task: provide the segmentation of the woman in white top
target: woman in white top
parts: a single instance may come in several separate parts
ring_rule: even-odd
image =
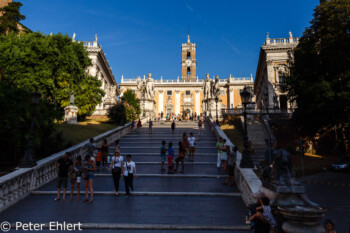
[[[114,156],[113,157],[110,165],[109,170],[112,171],[112,175],[115,189],[114,188],[115,195],[119,195],[118,191],[119,189],[119,182],[120,178],[123,168],[123,158],[120,154],[119,150],[115,150],[114,152]]]

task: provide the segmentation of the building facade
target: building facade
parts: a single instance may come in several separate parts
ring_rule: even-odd
[[[204,87],[204,76],[201,80],[196,74],[197,63],[196,56],[196,44],[190,42],[190,36],[188,36],[187,42],[182,44],[181,49],[181,79],[179,78],[171,80],[163,80],[163,78],[154,78],[154,89],[155,93],[154,97],[155,105],[154,110],[156,115],[163,113],[164,114],[197,114],[203,114]],[[226,109],[240,107],[241,105],[241,100],[239,92],[246,85],[254,86],[252,74],[250,77],[237,78],[229,76],[225,79],[219,79],[220,93],[219,99],[221,107]],[[140,99],[140,93],[138,89],[137,82],[138,77],[133,79],[125,79],[123,76],[119,85],[121,96],[128,89],[132,90]],[[145,75],[142,79],[146,79]]]
[[[286,94],[280,91],[280,85],[283,80],[289,73],[289,65],[293,56],[293,50],[297,45],[300,38],[295,38],[290,31],[288,38],[284,38],[270,39],[268,32],[264,45],[261,47],[259,57],[254,86],[254,92],[256,99],[256,107],[259,109],[263,109],[274,110],[279,109],[285,111],[293,109],[293,104],[288,102],[287,99]]]
[[[92,62],[92,65],[88,68],[87,73],[93,76],[97,76],[97,77],[102,83],[101,87],[104,91],[105,95],[103,98],[101,103],[97,105],[93,115],[106,115],[107,111],[109,107],[117,102],[117,98],[120,94],[119,88],[112,72],[112,70],[106,58],[106,56],[100,45],[99,46],[97,35],[95,35],[94,41],[80,41],[83,43],[85,48],[89,55],[88,55]],[[76,34],[74,32],[72,40],[75,41]]]

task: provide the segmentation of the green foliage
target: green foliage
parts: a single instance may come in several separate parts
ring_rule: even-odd
[[[139,100],[136,96],[136,95],[132,90],[128,89],[124,92],[123,96],[124,100],[131,106],[136,110],[136,114],[139,115],[141,112],[140,108],[140,104]]]
[[[8,85],[4,82],[0,82],[0,119],[0,145],[2,145],[0,156],[0,164],[8,166],[15,166],[20,160],[27,148],[30,131],[30,126],[33,112],[34,126],[34,149],[38,159],[38,157],[44,157],[63,149],[65,145],[62,142],[60,135],[53,137],[52,134],[54,131],[54,121],[52,116],[51,105],[46,99],[41,99],[40,103],[36,106],[32,106],[30,97],[31,93],[26,89],[22,88],[14,88]]]
[[[131,122],[132,120],[136,120],[138,118],[138,114],[136,114],[136,111],[134,107],[129,105],[128,103],[123,104],[125,105],[125,111],[127,122]]]
[[[331,0],[329,1],[324,1],[315,9],[314,18],[311,22],[311,26],[305,30],[304,34],[294,52],[294,61],[291,65],[290,77],[286,78],[285,82],[282,86],[282,91],[286,91],[290,100],[296,102],[297,108],[294,115],[296,120],[302,128],[303,132],[309,135],[314,135],[320,128],[330,128],[335,126],[348,124],[350,120],[350,4],[349,0]]]
[[[7,6],[0,8],[0,12],[2,13],[2,16],[0,16],[0,34],[5,34],[11,32],[18,33],[19,31],[19,27],[18,29],[19,23],[20,21],[25,19],[26,17],[20,13],[19,9],[22,5],[22,3],[18,2],[10,2]],[[25,28],[24,28],[27,32],[29,31]]]
[[[119,125],[123,125],[127,122],[126,113],[126,109],[124,104],[120,102],[118,102],[118,103],[108,109],[108,111],[107,115],[109,119],[109,122],[113,124]]]
[[[76,100],[75,104],[80,108],[78,113],[80,118],[91,115],[97,104],[101,102],[104,92],[100,89],[101,83],[96,77],[89,76],[85,71],[91,64],[88,54],[85,50],[82,43],[72,42],[71,38],[66,35],[59,34],[50,36],[39,33],[29,33],[18,36],[14,33],[0,36],[0,76],[1,81],[6,83],[12,87],[24,88],[30,92],[37,89],[51,105],[53,112],[57,113],[55,117],[59,119],[63,114],[62,108],[69,105],[69,93],[74,90]]]
[[[117,104],[116,104],[110,108],[109,109],[107,114],[110,123],[119,125],[123,125],[133,120],[137,119],[138,115],[136,114],[136,110],[131,106],[127,103],[118,102]]]

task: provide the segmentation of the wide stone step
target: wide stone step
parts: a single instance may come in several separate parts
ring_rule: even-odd
[[[129,154],[140,153],[160,153],[160,147],[144,148],[140,148],[136,147],[132,148],[132,147],[127,148],[125,147],[121,147],[120,150],[122,154],[126,154],[131,153]],[[199,153],[216,153],[217,151],[217,149],[216,148],[212,148],[206,147],[207,148],[196,147],[196,152]],[[178,149],[179,148],[175,147],[174,148],[175,155],[179,154],[178,153]]]
[[[139,177],[138,179],[134,179],[134,191],[141,192],[196,192],[219,193],[227,193],[238,192],[237,187],[230,187],[222,184],[226,178],[194,178],[172,177]],[[96,176],[94,180],[94,191],[114,191],[113,180],[111,176],[107,177],[102,177]],[[38,191],[52,191],[56,190],[56,179],[38,189]],[[121,178],[120,181],[120,187],[119,191],[123,192],[125,191],[124,182]],[[82,182],[81,186],[82,192],[84,189],[84,185]]]
[[[161,146],[161,141],[149,140],[145,142],[145,140],[144,140],[137,142],[137,140],[133,141],[127,140],[120,140],[119,144],[121,148],[128,147],[133,147],[137,146],[137,147],[141,148],[149,146],[155,146],[159,149]],[[197,141],[196,146],[200,147],[205,146],[213,148],[214,147],[215,149],[216,145],[216,141],[213,140],[209,141],[202,141],[202,140],[198,142]],[[114,147],[113,143],[111,146],[111,149],[115,148]],[[181,139],[176,140],[179,141],[181,141]]]
[[[132,153],[132,159],[135,163],[142,162],[159,162],[161,161],[160,154],[158,153]],[[215,153],[211,154],[205,153],[195,153],[194,160],[194,162],[216,162],[217,160],[217,154]],[[122,153],[122,155],[126,155],[124,154]]]
[[[96,223],[101,224],[174,224],[178,226],[184,225],[197,226],[227,226],[244,225],[244,218],[245,206],[239,197],[173,196],[131,196],[127,198],[123,196],[108,196],[96,195],[92,204],[80,202],[53,202],[54,195],[31,195],[0,214],[0,219],[4,219],[12,223],[19,220],[19,212],[21,222],[27,222],[46,223],[51,221],[66,222]]]
[[[215,174],[222,175],[227,175],[227,172],[223,171],[220,167],[219,170],[216,166],[216,163],[207,165],[193,164],[187,162],[184,165],[185,174],[196,174],[217,175]],[[149,174],[163,174],[160,170],[160,161],[156,164],[147,165],[143,165],[137,166],[140,164],[136,163],[138,173]],[[106,169],[102,169],[101,167],[100,173],[104,174],[107,173],[111,173]],[[178,171],[181,171],[181,165],[179,162],[179,166]],[[166,168],[167,163],[164,167]]]

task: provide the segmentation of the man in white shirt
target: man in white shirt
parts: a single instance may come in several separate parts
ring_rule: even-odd
[[[189,161],[192,162],[193,162],[194,155],[195,151],[196,142],[200,140],[198,139],[197,139],[194,137],[192,131],[190,134],[190,137],[188,137],[189,147]]]
[[[130,195],[129,186],[133,192],[134,191],[133,184],[133,177],[137,178],[136,170],[136,166],[134,162],[132,161],[131,160],[131,155],[126,155],[126,160],[128,161],[124,163],[123,172],[122,176],[124,180],[126,193],[126,196]]]

